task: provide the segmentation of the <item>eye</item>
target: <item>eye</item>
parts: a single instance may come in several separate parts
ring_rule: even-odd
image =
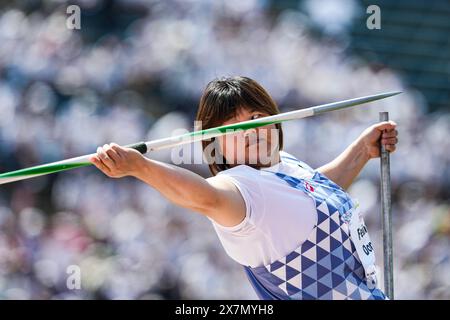
[[[259,113],[256,113],[251,116],[251,120],[253,120],[261,117],[263,115]]]

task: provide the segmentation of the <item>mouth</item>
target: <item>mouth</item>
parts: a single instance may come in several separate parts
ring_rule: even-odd
[[[255,139],[257,140],[253,140],[251,144],[250,141],[247,140],[246,143],[245,147],[248,148],[252,146],[257,145],[257,144],[266,142],[266,140],[262,139]]]

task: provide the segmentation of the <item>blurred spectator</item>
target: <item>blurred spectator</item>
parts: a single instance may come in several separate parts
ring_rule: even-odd
[[[297,10],[286,10],[273,14],[265,1],[136,1],[92,2],[83,16],[89,22],[79,31],[66,29],[65,5],[53,5],[48,2],[31,11],[12,5],[0,12],[0,168],[2,172],[94,152],[96,146],[113,141],[122,144],[170,136],[175,129],[191,130],[198,99],[206,83],[216,77],[227,75],[246,75],[263,84],[281,106],[282,111],[385,91],[402,90],[402,95],[375,103],[304,120],[285,123],[285,149],[316,168],[334,158],[368,126],[378,121],[378,111],[387,110],[399,126],[399,146],[391,161],[393,192],[396,297],[403,299],[431,298],[450,299],[450,205],[449,201],[450,115],[444,112],[426,114],[426,103],[418,92],[407,90],[396,74],[387,69],[376,71],[343,54],[343,45],[313,39],[307,30],[308,18]],[[150,187],[130,178],[109,179],[93,168],[85,168],[2,186],[0,197],[0,299],[160,299],[169,298],[232,299],[256,298],[240,266],[227,257],[208,220],[171,204]],[[377,247],[380,266],[382,250],[379,213],[379,164],[373,159],[349,192],[360,199]],[[82,271],[82,290],[69,290],[66,285],[68,265],[79,265]],[[111,28],[104,21],[126,26],[120,30],[115,29],[92,41],[88,33]],[[350,15],[341,15],[331,31],[345,27]],[[170,151],[146,155],[170,162]],[[207,177],[207,165],[188,167]],[[316,146],[317,153],[308,153],[310,144]],[[309,10],[314,11],[313,1],[308,1]],[[127,24],[127,14],[135,17]],[[351,8],[353,1],[343,1]]]

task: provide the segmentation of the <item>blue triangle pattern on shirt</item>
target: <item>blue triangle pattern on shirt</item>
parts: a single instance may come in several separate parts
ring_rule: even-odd
[[[295,292],[292,294],[290,294],[290,299],[295,300],[304,300],[303,298],[303,294],[302,290],[297,290],[297,292]]]
[[[306,270],[310,267],[315,264],[315,262],[304,256],[302,256],[301,263],[302,270]]]
[[[353,204],[351,199],[345,191],[333,182],[318,172],[315,172],[312,179],[300,179],[279,173],[274,173],[291,186],[308,194],[315,201],[317,214],[317,222],[311,236],[292,252],[284,257],[283,262],[277,261],[271,264],[269,269],[262,268],[263,274],[258,274],[259,278],[268,282],[267,286],[276,285],[272,292],[286,291],[289,297],[295,299],[332,299],[336,291],[343,295],[339,298],[361,298],[361,289],[368,292],[371,299],[384,299],[384,295],[381,290],[369,290],[364,280],[364,270],[356,255],[355,247],[348,234],[348,226],[343,222],[342,215],[352,208]],[[284,279],[280,279],[269,271],[277,270],[282,267],[286,268],[280,273],[288,279],[301,276],[301,288],[296,288]],[[286,265],[300,256],[299,265],[291,267]],[[324,201],[329,213],[319,209]],[[334,214],[339,214],[339,220],[335,221],[330,217]],[[330,235],[339,231],[341,236],[336,238]],[[355,287],[350,294],[347,288],[354,288],[348,284],[353,283]],[[280,293],[281,298],[285,297]]]
[[[333,232],[337,230],[341,227],[332,219],[329,219],[330,221],[330,233],[335,233]]]
[[[315,297],[304,291],[302,291],[302,294],[303,300],[315,300],[318,298],[316,297]]]
[[[323,249],[320,246],[316,246],[316,257],[317,261],[319,261],[325,257],[329,255],[329,252]]]
[[[318,219],[317,224],[319,225],[323,222],[329,218],[330,217],[321,211],[322,210],[317,209]]]
[[[286,268],[286,280],[289,280],[294,277],[300,273],[299,271],[287,265],[285,266]]]
[[[272,272],[284,266],[284,264],[279,261],[276,261],[270,265],[270,271]]]
[[[342,243],[337,240],[331,236],[330,237],[330,248],[332,252],[336,249],[340,247],[341,245],[342,247]]]
[[[347,289],[346,282],[344,281],[338,285],[333,287],[334,289],[335,290],[344,295],[345,296],[347,296]]]
[[[301,247],[301,251],[302,255],[304,253],[313,247],[316,246],[315,244],[308,240],[306,240]]]
[[[320,282],[322,284],[327,286],[331,288],[333,287],[332,274],[333,273],[329,272],[327,274],[317,281]]]
[[[321,204],[323,201],[323,199],[317,197],[316,199],[315,197],[315,203],[317,209]]]
[[[377,289],[371,292],[375,300],[385,300],[386,298],[386,296],[381,290]]]
[[[354,292],[350,294],[350,298],[354,300],[361,300],[361,296],[358,287]]]
[[[331,273],[332,281],[332,287],[334,288],[336,287],[343,282],[344,282],[345,279],[341,276],[340,275],[333,272]]]
[[[324,296],[325,294],[329,293],[332,289],[328,286],[325,285],[320,282],[318,282],[317,285],[318,298],[320,298]]]
[[[351,256],[347,258],[345,262],[352,270],[356,270],[356,269],[359,265],[359,263],[352,254]]]
[[[351,244],[351,248],[352,252],[356,252],[356,249],[353,243],[354,242],[349,243]]]
[[[353,258],[353,254],[344,247],[342,247],[343,249],[343,255],[345,262],[346,260],[346,263],[349,258],[351,259],[352,256]]]
[[[313,279],[317,279],[317,266],[318,265],[314,264],[307,269],[302,271],[302,275],[304,275],[308,276]]]
[[[320,296],[319,297],[320,300],[333,300],[333,293],[331,289],[329,289],[331,290],[326,292]]]
[[[318,264],[327,269],[330,270],[332,269],[331,258],[331,254],[327,254],[324,258],[318,261]]]
[[[277,287],[286,281],[284,280],[286,279],[281,279],[273,274],[274,273],[266,272],[262,277],[266,282],[271,283],[271,284],[276,286]]]
[[[317,272],[316,279],[320,279],[324,277],[325,275],[329,274],[330,270],[324,267],[320,264],[317,264]]]
[[[305,288],[303,288],[303,292],[308,294],[315,299],[319,298],[318,297],[318,294],[317,281],[313,281],[315,282],[309,286]]]
[[[353,272],[351,275],[346,278],[346,280],[350,282],[356,286],[358,286],[358,284],[359,284],[357,279],[354,275]]]
[[[290,262],[299,256],[300,254],[295,251],[294,251],[290,253],[286,256],[286,263],[289,263]]]
[[[349,236],[341,227],[341,234],[342,242],[345,242],[349,237]]]
[[[344,262],[340,257],[336,256],[333,254],[330,255],[331,263],[331,269],[333,269],[337,268],[340,264],[344,263]]]
[[[317,228],[317,243],[319,243],[324,239],[330,236],[328,235],[330,234],[328,234],[319,228]]]
[[[316,281],[312,278],[303,273],[301,274],[302,280],[302,287],[305,288],[309,286],[310,285]]]
[[[292,285],[288,282],[286,282],[286,290],[289,296],[296,294],[298,294],[301,290]]]
[[[330,203],[328,202],[326,203],[329,211],[330,216],[331,215],[336,211],[337,211],[337,208],[333,205]]]
[[[340,246],[334,250],[332,251],[332,255],[339,258],[344,261],[345,260],[344,255],[344,248],[342,245]]]

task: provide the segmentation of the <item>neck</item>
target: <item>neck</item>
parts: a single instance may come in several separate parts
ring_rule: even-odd
[[[266,164],[262,164],[258,163],[258,164],[251,166],[258,170],[262,168],[272,167],[273,166],[280,163],[281,161],[279,151],[277,151],[273,153],[272,158],[270,162]]]

